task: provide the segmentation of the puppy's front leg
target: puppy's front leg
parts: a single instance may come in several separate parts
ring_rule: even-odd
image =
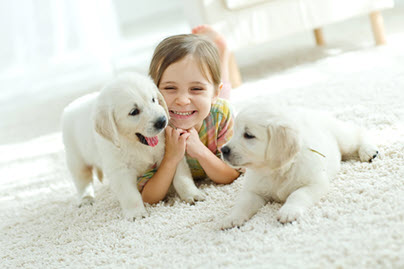
[[[279,210],[277,218],[280,222],[285,223],[291,222],[299,218],[303,214],[306,209],[310,207],[314,204],[319,201],[322,196],[327,193],[329,187],[327,186],[329,185],[325,175],[324,176],[325,178],[319,182],[309,185],[300,188],[290,194],[286,200],[285,204]]]
[[[117,196],[124,214],[125,218],[132,220],[140,219],[146,217],[147,213],[145,209],[141,195],[138,190],[135,183],[136,175],[130,171],[120,170],[122,171],[114,171],[110,176],[110,184],[111,188]]]
[[[259,184],[257,184],[258,180],[255,180],[249,177],[248,171],[247,169],[245,186],[238,198],[235,205],[232,210],[230,216],[226,217],[221,227],[222,229],[226,229],[234,227],[239,227],[242,225],[254,215],[258,212],[259,209],[265,205],[267,201],[259,192]]]
[[[188,203],[192,204],[196,201],[202,201],[205,199],[205,195],[196,187],[194,182],[192,176],[191,172],[185,158],[185,156],[178,165],[176,171],[173,181],[174,188],[182,200]]]
[[[254,215],[258,212],[258,210],[266,204],[266,200],[261,196],[256,193],[252,192],[253,191],[245,190],[240,196],[230,215],[226,217],[221,227],[222,229],[226,229],[234,227],[239,227],[242,225]]]

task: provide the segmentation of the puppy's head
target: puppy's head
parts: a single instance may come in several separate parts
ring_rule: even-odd
[[[221,149],[224,160],[234,167],[245,167],[250,168],[269,167],[273,169],[279,168],[290,162],[300,149],[300,141],[298,133],[292,122],[283,115],[281,111],[272,111],[263,107],[253,106],[243,110],[236,116],[234,134],[231,140]]]
[[[151,79],[137,74],[127,73],[119,76],[102,89],[96,103],[93,117],[95,125],[96,132],[119,147],[121,139],[125,139],[131,142],[140,142],[142,145],[154,147],[158,144],[158,139],[157,135],[165,128],[168,122],[168,111],[164,99]]]

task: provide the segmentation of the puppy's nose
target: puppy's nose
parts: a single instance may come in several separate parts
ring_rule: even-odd
[[[228,146],[225,146],[221,148],[221,151],[223,155],[229,155],[231,150],[230,149]]]
[[[162,116],[163,117],[157,118],[159,119],[155,122],[154,127],[157,129],[161,129],[165,127],[167,123],[167,121],[166,117]]]

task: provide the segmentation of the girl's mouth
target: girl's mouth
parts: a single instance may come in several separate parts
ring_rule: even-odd
[[[170,110],[170,117],[180,119],[186,119],[192,116],[197,112],[196,110],[190,111],[178,111]]]

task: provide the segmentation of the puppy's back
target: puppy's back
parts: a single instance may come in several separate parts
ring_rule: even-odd
[[[72,154],[77,155],[74,157],[81,157],[85,161],[90,162],[91,157],[89,155],[93,156],[95,148],[94,144],[92,116],[93,110],[98,93],[93,93],[81,97],[75,100],[64,109],[62,116],[62,126],[63,142],[64,142],[67,154]]]

